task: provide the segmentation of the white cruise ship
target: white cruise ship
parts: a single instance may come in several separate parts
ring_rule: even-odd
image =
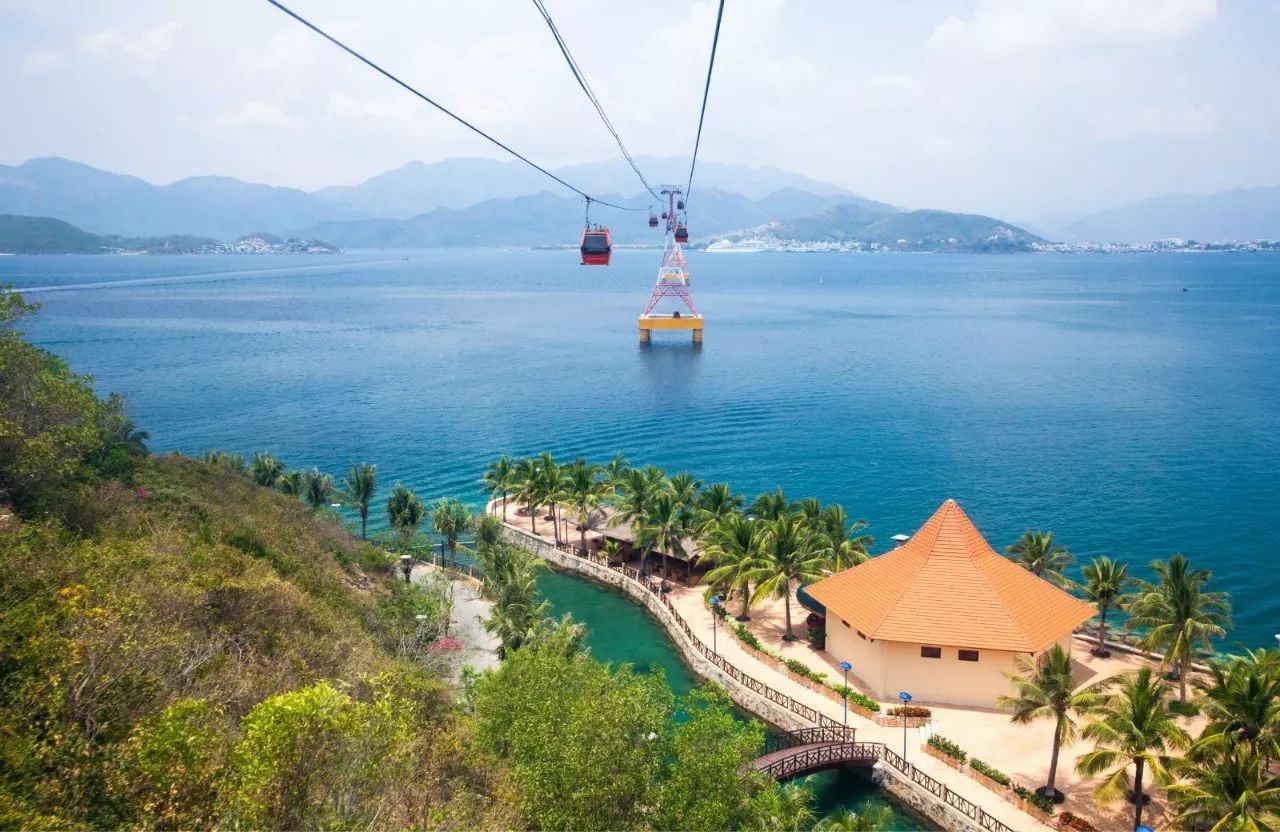
[[[768,246],[762,241],[758,239],[750,239],[732,243],[728,240],[721,240],[709,245],[706,250],[709,253],[755,253],[769,250]]]

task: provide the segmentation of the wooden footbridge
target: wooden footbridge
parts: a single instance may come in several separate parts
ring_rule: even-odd
[[[824,726],[803,729],[782,734],[772,734],[768,736],[763,754],[751,763],[751,768],[780,781],[804,774],[849,765],[873,765],[883,756],[882,743],[857,743],[854,728]]]

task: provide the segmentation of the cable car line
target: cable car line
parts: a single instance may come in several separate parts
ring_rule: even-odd
[[[488,141],[587,200],[589,206],[591,202],[625,211],[640,211],[645,209],[622,206],[595,198],[543,167],[442,105],[351,47],[339,40],[277,0],[264,0],[268,3],[349,54],[383,76]]]
[[[685,202],[689,199],[694,171],[696,164],[705,113],[709,94],[709,90],[715,59],[725,2],[720,0],[717,15],[703,97],[688,181],[684,194]]]
[[[541,0],[532,0],[535,6],[546,22],[575,79],[596,110],[602,121],[615,140],[625,159],[650,195],[657,200],[662,199],[646,179],[620,137],[576,62],[547,9]]]

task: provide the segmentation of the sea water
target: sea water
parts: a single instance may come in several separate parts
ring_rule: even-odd
[[[1103,552],[1133,564],[1140,575],[1151,560],[1182,552],[1214,573],[1211,587],[1232,593],[1236,624],[1225,644],[1271,645],[1280,628],[1274,530],[1280,509],[1280,254],[957,255],[689,254],[693,296],[706,321],[706,344],[696,350],[682,333],[660,334],[648,348],[637,344],[636,323],[656,274],[656,251],[617,251],[609,268],[580,267],[573,252],[488,250],[315,256],[135,257],[7,257],[0,260],[0,280],[26,289],[44,308],[26,327],[32,339],[95,377],[99,390],[123,392],[154,450],[272,452],[291,465],[338,472],[351,462],[376,462],[383,495],[399,480],[426,498],[455,494],[479,503],[478,480],[487,462],[502,452],[606,460],[619,450],[632,461],[727,482],[749,495],[781,484],[790,496],[842,502],[852,516],[867,518],[879,552],[895,533],[912,533],[947,496],[956,498],[998,550],[1029,529],[1048,529],[1082,561]]]

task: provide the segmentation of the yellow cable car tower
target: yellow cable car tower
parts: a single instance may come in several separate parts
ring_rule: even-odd
[[[703,343],[704,318],[698,311],[689,291],[690,277],[681,244],[688,241],[687,226],[677,213],[683,210],[682,192],[676,188],[663,188],[662,193],[668,197],[668,209],[664,214],[666,229],[664,249],[656,283],[647,305],[637,320],[641,344],[649,344],[654,330],[691,330],[693,343],[699,345]],[[675,298],[682,302],[687,311],[655,312],[655,308],[665,298]]]

